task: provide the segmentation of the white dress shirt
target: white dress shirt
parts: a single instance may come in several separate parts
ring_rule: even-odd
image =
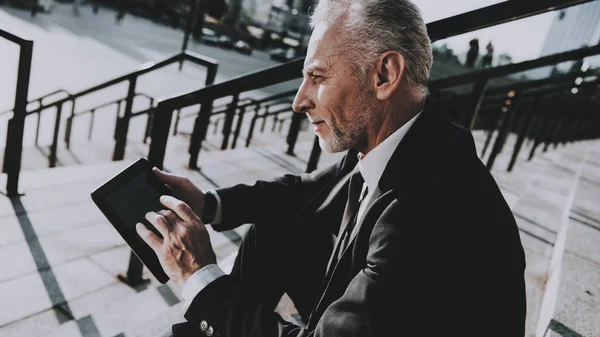
[[[359,169],[364,180],[362,195],[367,187],[367,194],[361,202],[357,216],[357,223],[360,223],[366,207],[371,201],[380,179],[390,159],[397,147],[408,131],[422,112],[419,112],[411,119],[381,143],[364,156],[359,153]],[[182,291],[182,296],[185,301],[184,310],[185,312],[198,293],[215,280],[226,274],[215,264],[211,264],[202,268],[192,275],[185,284]],[[206,193],[212,193],[217,198],[217,208],[213,224],[220,224],[221,216],[221,201],[218,195],[215,191],[209,191]],[[358,230],[358,226],[354,226],[353,233]]]

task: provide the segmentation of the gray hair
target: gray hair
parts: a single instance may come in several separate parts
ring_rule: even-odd
[[[345,34],[338,39],[338,44],[353,66],[360,85],[365,84],[369,70],[380,55],[387,51],[397,51],[404,56],[406,63],[404,75],[413,88],[418,90],[423,99],[428,94],[427,84],[433,60],[430,40],[427,33],[427,29],[419,9],[410,0],[320,0],[311,16],[311,29],[317,24],[323,22],[330,25],[342,14],[346,15],[343,28]]]

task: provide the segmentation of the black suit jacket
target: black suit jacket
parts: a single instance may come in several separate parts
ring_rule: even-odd
[[[238,337],[247,336],[463,336],[523,337],[524,333],[526,307],[524,278],[525,260],[516,222],[495,181],[477,156],[473,138],[469,131],[425,111],[405,136],[390,160],[375,192],[377,196],[367,207],[356,235],[336,266],[305,329],[284,321],[278,315],[247,303],[241,303],[236,280],[229,275],[214,281],[197,296],[185,315],[188,322],[172,328],[176,336],[204,336],[197,326],[204,319],[222,336]],[[289,175],[270,181],[259,181],[254,186],[240,185],[218,191],[223,204],[223,222],[216,230],[225,230],[247,223],[272,223],[280,226],[300,222],[326,226],[339,225],[346,199],[346,193],[333,191],[333,187],[354,168],[357,162],[356,152],[349,151],[342,161],[331,167],[300,176]]]

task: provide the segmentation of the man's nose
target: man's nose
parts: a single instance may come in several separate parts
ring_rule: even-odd
[[[295,97],[292,108],[295,112],[300,113],[305,113],[310,110],[314,109],[315,106],[313,101],[310,97],[306,83],[306,81],[303,81]]]

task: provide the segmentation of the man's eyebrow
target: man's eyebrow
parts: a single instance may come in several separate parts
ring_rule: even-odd
[[[307,65],[303,70],[303,72],[308,74],[316,72],[322,73],[326,73],[328,70],[326,67],[318,65]]]

